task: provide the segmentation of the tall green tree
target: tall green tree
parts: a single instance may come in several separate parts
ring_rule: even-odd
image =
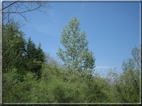
[[[61,42],[65,49],[66,50],[64,50],[60,48],[59,49],[57,53],[58,57],[63,61],[66,66],[68,66],[68,68],[73,68],[79,71],[90,69],[93,69],[95,65],[94,66],[95,62],[95,59],[92,52],[88,50],[88,40],[86,38],[86,34],[85,32],[81,32],[80,34],[80,30],[79,26],[80,24],[79,19],[78,21],[76,17],[73,17],[65,27],[63,28],[61,38]]]

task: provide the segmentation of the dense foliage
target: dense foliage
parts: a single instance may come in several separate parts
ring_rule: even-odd
[[[36,45],[31,41],[30,37],[27,42],[24,38],[24,34],[23,32],[19,30],[19,24],[12,21],[10,23],[3,26],[2,48],[3,54],[2,53],[3,57],[2,55],[3,61],[3,71],[4,73],[9,71],[13,69],[14,68],[16,68],[17,72],[21,74],[22,75],[26,73],[26,71],[30,71],[33,72],[38,75],[39,78],[40,76],[40,71],[42,64],[43,62],[44,64],[44,53],[41,48],[40,45],[40,43],[38,47],[34,46]]]
[[[11,23],[3,26],[3,81],[3,102],[6,103],[140,103],[140,78],[141,80],[140,71],[141,67],[140,66],[140,56],[139,58],[141,52],[138,48],[134,48],[132,51],[133,58],[126,61],[122,64],[123,68],[123,73],[119,75],[113,71],[107,78],[102,78],[96,73],[89,70],[79,71],[74,70],[74,68],[70,68],[63,66],[59,65],[56,61],[53,62],[50,56],[46,56],[42,50],[40,44],[37,48],[30,38],[29,38],[27,42],[24,38],[24,32],[20,31],[17,23],[11,21]]]

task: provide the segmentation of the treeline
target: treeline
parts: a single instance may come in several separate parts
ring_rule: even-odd
[[[85,53],[87,54],[82,54],[84,63],[87,68],[83,68],[82,71],[78,71],[77,65],[80,64],[73,61],[71,65],[76,67],[69,67],[58,65],[56,61],[53,62],[54,64],[50,61],[51,57],[45,55],[41,48],[41,45],[36,46],[30,38],[26,41],[24,38],[24,33],[21,31],[19,29],[18,23],[13,22],[3,25],[3,38],[2,42],[3,46],[2,50],[3,50],[3,80],[2,78],[3,86],[3,103],[140,103],[140,87],[141,89],[140,82],[141,78],[140,73],[141,66],[140,65],[140,57],[141,51],[137,48],[132,49],[132,54],[133,58],[127,60],[129,61],[124,61],[122,65],[123,69],[123,73],[118,75],[115,71],[110,72],[108,78],[101,78],[99,74],[93,73],[92,69],[86,69],[94,66],[94,59],[91,59],[92,53],[86,50]],[[87,60],[89,60],[92,65],[87,64]],[[62,58],[61,52],[57,52]],[[63,40],[66,41],[66,39]]]

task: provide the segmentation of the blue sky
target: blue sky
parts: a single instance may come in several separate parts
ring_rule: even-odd
[[[131,52],[132,48],[141,46],[140,45],[140,3],[136,2],[48,2],[51,7],[51,8],[48,9],[46,14],[42,13],[38,11],[31,12],[26,14],[27,19],[31,22],[28,23],[24,21],[24,19],[18,17],[20,16],[14,17],[22,23],[25,24],[21,29],[25,34],[25,38],[31,37],[32,40],[38,45],[39,41],[41,44],[41,46],[44,52],[49,54],[58,61],[60,62],[59,58],[57,57],[56,52],[57,52],[59,47],[63,48],[60,42],[60,38],[62,29],[69,21],[73,16],[78,17],[76,18],[80,20],[80,27],[81,31],[85,31],[87,36],[87,40],[89,41],[89,46],[88,44],[89,49],[93,52],[96,59],[95,66],[96,64],[96,66],[95,70],[103,75],[105,75],[109,70],[110,69],[114,69],[115,67],[117,72],[122,72],[122,68],[121,70],[123,60],[127,60],[127,59],[132,57]]]

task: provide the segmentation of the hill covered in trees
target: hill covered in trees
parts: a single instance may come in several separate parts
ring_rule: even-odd
[[[79,23],[74,17],[70,22],[63,32],[61,41],[64,45],[67,50],[67,53],[60,48],[57,54],[64,62],[66,66],[58,65],[56,61],[52,62],[53,61],[47,62],[52,57],[46,56],[41,47],[40,43],[37,47],[30,38],[27,40],[24,39],[24,33],[21,31],[19,29],[18,23],[11,21],[13,22],[3,25],[2,47],[3,55],[2,53],[3,65],[2,63],[3,69],[3,76],[2,80],[3,88],[3,103],[140,103],[140,87],[141,89],[140,83],[141,75],[140,70],[141,68],[140,63],[140,59],[141,49],[137,48],[132,49],[132,54],[133,58],[127,60],[122,63],[123,73],[119,74],[113,71],[109,73],[109,77],[105,78],[102,78],[97,74],[92,71],[95,65],[95,60],[92,52],[87,49],[87,41],[85,38],[85,33],[80,34],[77,32]],[[74,45],[68,44],[72,42],[77,45]],[[68,37],[68,39],[65,38]]]

